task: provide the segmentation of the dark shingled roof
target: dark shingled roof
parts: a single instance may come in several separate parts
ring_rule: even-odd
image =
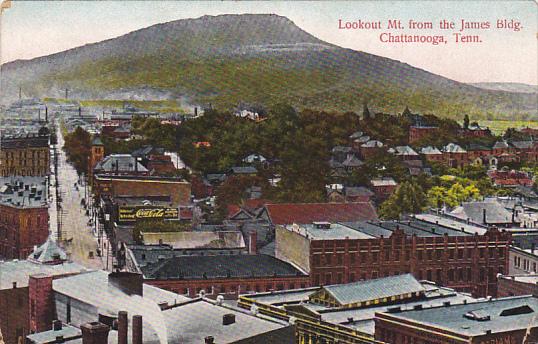
[[[180,256],[162,260],[154,264],[149,264],[145,266],[139,266],[146,279],[194,279],[233,278],[299,276],[306,275],[302,272],[290,264],[268,255],[215,255],[211,256]]]
[[[1,137],[1,145],[2,149],[12,149],[33,148],[44,148],[49,147],[49,137],[47,134],[46,136],[28,135],[29,136],[15,137]]]

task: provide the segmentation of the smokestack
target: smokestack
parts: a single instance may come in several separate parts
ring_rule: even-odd
[[[198,108],[196,107],[194,107],[194,115],[197,116],[198,112]]]
[[[52,282],[52,276],[41,273],[30,276],[28,284],[29,290],[29,301],[30,317],[29,321],[30,325],[30,330],[34,333],[46,331],[51,329],[51,324],[52,324],[54,309]]]
[[[45,107],[45,122],[48,123],[48,107]]]
[[[253,255],[257,253],[257,244],[256,246],[257,238],[257,232],[254,230],[253,230],[249,232],[249,245],[248,250],[249,254],[253,254]]]
[[[487,224],[487,212],[485,208],[483,210],[483,223],[486,224]]]
[[[127,344],[128,342],[128,316],[127,312],[123,311],[119,311],[121,312],[118,312],[118,344]]]
[[[41,122],[41,112],[39,107],[38,110],[38,122]]]
[[[205,344],[214,344],[214,337],[212,336],[209,336],[205,337]]]
[[[144,342],[142,341],[143,335],[143,320],[141,315],[134,315],[132,319],[132,344],[141,344]]]
[[[78,109],[79,117],[82,117],[81,112],[81,108],[80,105]]]
[[[91,323],[86,323],[80,326],[82,333],[82,344],[108,344],[108,334],[110,329],[109,326],[99,322],[89,322]]]

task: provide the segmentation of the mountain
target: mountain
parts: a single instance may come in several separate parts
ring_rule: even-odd
[[[513,83],[505,82],[507,83],[499,82],[484,82],[480,83],[471,83],[470,85],[480,88],[490,90],[495,90],[511,92],[520,93],[538,93],[538,85],[532,85],[521,83]]]
[[[398,61],[358,51],[342,48],[320,40],[299,28],[289,19],[276,15],[244,15],[203,16],[199,18],[173,21],[138,30],[119,37],[30,60],[19,60],[1,65],[2,100],[12,100],[17,97],[19,85],[26,96],[62,97],[64,88],[69,88],[71,97],[85,99],[131,99],[158,98],[179,99],[198,104],[212,103],[217,108],[231,108],[242,102],[270,105],[284,101],[300,108],[307,107],[343,111],[360,111],[364,102],[377,111],[398,113],[407,105],[415,112],[430,113],[461,119],[466,112],[473,118],[537,118],[537,98],[529,94],[482,89],[442,77]]]

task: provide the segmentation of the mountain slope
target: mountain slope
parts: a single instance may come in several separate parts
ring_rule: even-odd
[[[299,107],[311,107],[343,111],[358,111],[366,101],[376,110],[398,112],[407,104],[415,111],[436,113],[442,116],[462,117],[464,112],[479,117],[493,116],[511,118],[515,115],[536,117],[537,99],[530,94],[485,90],[445,78],[391,59],[339,47],[322,41],[303,31],[287,18],[275,15],[221,15],[174,21],[135,31],[120,37],[27,61],[15,61],[2,66],[2,90],[6,98],[17,95],[20,84],[30,96],[61,96],[63,89],[69,88],[73,97],[84,98],[121,97],[162,97],[187,99],[196,103],[211,103],[217,107],[230,108],[241,102],[255,102],[269,105],[279,102],[287,102]]]
[[[531,85],[522,83],[518,83],[488,82],[481,83],[471,83],[470,85],[480,88],[490,90],[497,90],[510,92],[523,93],[538,93],[538,85]]]

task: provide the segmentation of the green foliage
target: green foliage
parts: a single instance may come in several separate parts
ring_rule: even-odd
[[[88,167],[88,163],[90,155],[91,149],[91,135],[83,129],[81,127],[77,127],[72,133],[68,133],[64,136],[65,142],[64,149],[66,153],[68,160],[72,163],[76,170],[79,175],[83,173],[87,173]]]
[[[426,205],[426,197],[423,190],[418,183],[411,181],[407,181],[400,184],[393,194],[384,202],[381,205],[379,212],[380,217],[384,219],[398,219],[401,215],[419,213],[423,211]]]

